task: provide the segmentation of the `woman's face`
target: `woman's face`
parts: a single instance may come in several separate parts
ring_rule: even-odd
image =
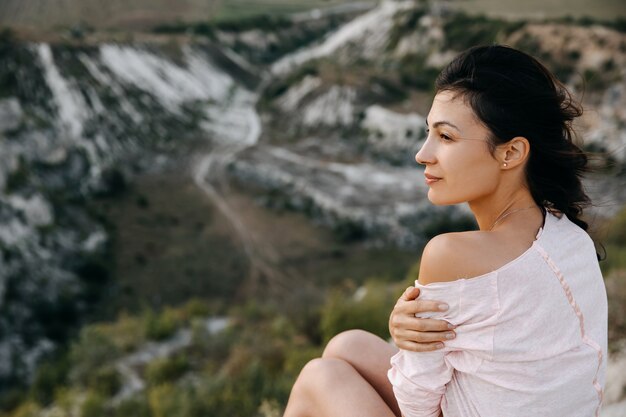
[[[481,124],[471,108],[466,104],[461,96],[457,97],[454,92],[442,91],[435,96],[430,112],[427,118],[428,136],[420,151],[416,155],[416,162],[425,165],[425,181],[429,187],[428,198],[434,205],[449,205],[478,200],[493,193],[497,187],[500,179],[500,163],[490,154],[487,141],[490,134],[489,130]]]

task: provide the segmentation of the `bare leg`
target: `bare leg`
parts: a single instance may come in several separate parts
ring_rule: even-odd
[[[328,343],[322,358],[311,361],[302,370],[292,390],[284,417],[331,417],[335,416],[346,417],[353,416],[398,417],[400,413],[390,384],[387,379],[387,371],[390,367],[389,360],[398,350],[375,335],[359,330],[352,330],[338,335]]]
[[[323,358],[338,358],[347,362],[356,369],[371,386],[376,390],[379,395],[396,415],[400,417],[400,411],[393,393],[392,386],[387,377],[387,372],[391,367],[390,360],[393,355],[398,352],[397,348],[374,334],[361,330],[349,330],[339,334],[329,341],[323,353]]]

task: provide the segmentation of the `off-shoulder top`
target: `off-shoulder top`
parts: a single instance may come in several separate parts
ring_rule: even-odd
[[[475,417],[554,416],[580,417],[599,416],[605,378],[607,350],[607,304],[606,291],[592,240],[587,233],[563,215],[559,218],[548,210],[543,225],[531,247],[515,259],[494,271],[476,277],[416,286],[421,289],[420,298],[447,302],[450,307],[448,311],[421,315],[445,320],[456,325],[456,338],[445,343],[445,347],[437,351],[420,353],[401,350],[392,358],[388,376],[404,417],[443,416]]]

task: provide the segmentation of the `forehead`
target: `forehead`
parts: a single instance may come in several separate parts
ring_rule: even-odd
[[[440,122],[444,121],[452,123],[460,129],[476,127],[481,125],[472,109],[465,101],[462,96],[457,93],[450,91],[441,91],[435,96],[426,122],[431,126]]]

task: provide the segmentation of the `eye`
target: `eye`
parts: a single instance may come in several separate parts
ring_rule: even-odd
[[[450,141],[450,142],[454,140],[451,137],[444,133],[442,133],[441,132],[440,137],[443,141],[448,141],[446,142]]]

